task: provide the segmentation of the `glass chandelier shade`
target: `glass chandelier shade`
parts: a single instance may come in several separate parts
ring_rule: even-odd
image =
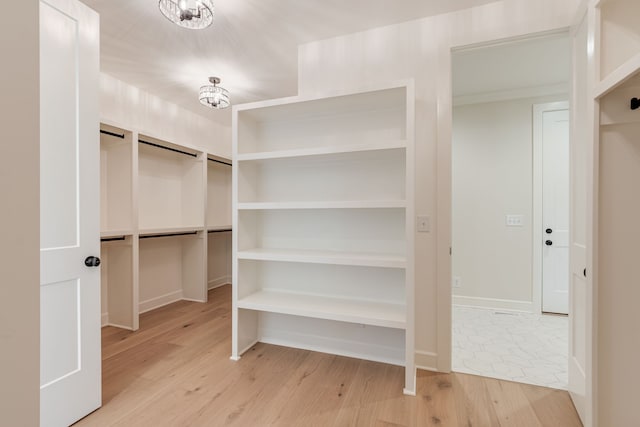
[[[206,85],[201,87],[199,93],[199,100],[202,105],[217,109],[223,109],[230,106],[229,94],[227,90],[221,87],[217,86],[220,82],[220,79],[216,77],[210,77],[209,80],[213,85]]]
[[[211,25],[213,21],[214,9],[213,4],[211,0],[159,0],[158,6],[162,14],[168,19],[179,26],[190,29],[203,29]]]

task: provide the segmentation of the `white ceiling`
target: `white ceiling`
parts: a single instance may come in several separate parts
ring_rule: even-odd
[[[197,95],[199,86],[206,84],[210,75],[222,77],[222,86],[230,91],[233,104],[292,95],[297,93],[297,48],[299,44],[489,3],[496,0],[214,0],[215,8],[214,24],[207,29],[198,31],[180,28],[163,17],[158,9],[157,0],[81,0],[101,14],[101,67],[104,72],[162,98],[175,103],[213,120],[228,122],[230,109],[223,111],[211,110],[198,104]]]
[[[568,34],[557,34],[481,47],[461,50],[454,53],[452,61],[453,87],[453,97],[458,97],[491,93],[496,93],[540,87],[564,86],[568,92],[571,66],[571,48]]]

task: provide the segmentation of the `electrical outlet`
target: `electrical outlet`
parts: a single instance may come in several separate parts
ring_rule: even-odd
[[[455,277],[453,277],[453,282],[452,284],[453,288],[461,288],[461,278],[457,276]]]
[[[421,215],[417,216],[417,231],[420,232],[429,232],[430,230],[430,220],[429,216],[428,216]]]

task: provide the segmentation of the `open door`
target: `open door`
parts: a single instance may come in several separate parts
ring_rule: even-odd
[[[572,74],[570,157],[571,168],[570,177],[570,218],[569,249],[570,264],[569,281],[569,392],[584,425],[592,427],[594,410],[593,397],[593,332],[593,312],[594,308],[592,270],[590,260],[593,244],[593,196],[594,105],[592,96],[593,68],[593,47],[588,45],[592,40],[590,33],[592,26],[590,13],[585,5],[579,11],[572,30],[573,69]]]
[[[41,247],[40,366],[40,426],[67,426],[99,407],[101,403],[100,285],[100,271],[97,267],[100,247],[99,220],[99,122],[98,99],[99,75],[99,19],[96,13],[76,0],[40,0],[40,153],[40,241]]]

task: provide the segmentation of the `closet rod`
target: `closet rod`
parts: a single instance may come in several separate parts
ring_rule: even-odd
[[[168,147],[163,146],[159,144],[157,144],[139,139],[138,141],[139,143],[148,145],[162,149],[175,152],[193,157],[197,157],[197,154],[195,154],[180,150]]]
[[[193,232],[174,233],[164,234],[144,235],[139,237],[139,239],[145,239],[154,238],[167,237],[180,236],[191,235],[195,235],[198,233],[195,231]]]
[[[233,230],[231,229],[223,229],[221,230],[209,230],[208,233],[215,233],[230,232]]]
[[[213,162],[220,163],[225,165],[232,166],[232,163],[230,163],[219,160],[208,158],[208,160]]]
[[[125,237],[111,237],[109,238],[101,238],[101,242],[119,241],[124,241],[125,239]]]
[[[640,99],[636,98],[632,98],[630,102],[630,106],[631,110],[636,110],[640,108]]]
[[[124,134],[120,134],[104,130],[100,129],[100,133],[116,137],[122,139],[124,139],[125,135]]]

